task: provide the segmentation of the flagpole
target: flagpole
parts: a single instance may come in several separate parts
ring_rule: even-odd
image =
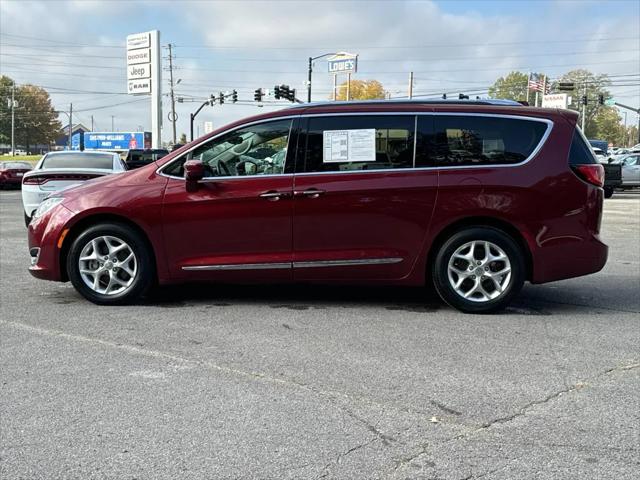
[[[530,90],[531,72],[530,70],[529,72],[528,79],[526,87],[526,100],[527,104],[529,104]]]

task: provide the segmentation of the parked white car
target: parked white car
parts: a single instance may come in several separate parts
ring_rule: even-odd
[[[91,179],[107,175],[126,171],[126,166],[117,153],[110,152],[62,151],[48,153],[43,156],[32,170],[24,174],[22,181],[22,198],[24,210],[25,224],[28,225],[43,200],[50,194]]]

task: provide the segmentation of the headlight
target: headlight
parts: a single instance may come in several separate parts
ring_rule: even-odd
[[[39,217],[43,215],[59,204],[64,200],[64,197],[51,197],[44,200],[38,207],[33,216],[34,219]]]

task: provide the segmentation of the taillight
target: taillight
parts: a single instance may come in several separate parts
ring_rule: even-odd
[[[36,175],[25,177],[23,177],[23,185],[41,185],[46,183],[49,181],[84,181],[88,180],[102,176],[103,175],[85,174],[50,174],[46,175]]]
[[[599,164],[586,164],[582,165],[572,165],[573,171],[583,180],[589,183],[598,187],[602,187],[604,184],[604,178],[605,174],[604,167]]]

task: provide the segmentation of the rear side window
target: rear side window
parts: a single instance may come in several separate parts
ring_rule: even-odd
[[[579,128],[576,126],[573,137],[569,155],[569,165],[577,165],[594,164],[598,163],[597,158],[596,158],[590,145]]]
[[[412,168],[413,164],[415,115],[354,115],[352,116],[333,116],[309,117],[308,124],[304,172],[333,172]]]
[[[66,153],[64,154],[47,155],[44,159],[41,168],[85,168],[108,169],[113,169],[113,154],[96,154]]]
[[[547,129],[547,122],[491,116],[461,115],[435,115],[431,116],[420,116],[418,124],[419,138],[416,166],[460,166],[514,164],[522,162],[529,157],[540,143]]]

